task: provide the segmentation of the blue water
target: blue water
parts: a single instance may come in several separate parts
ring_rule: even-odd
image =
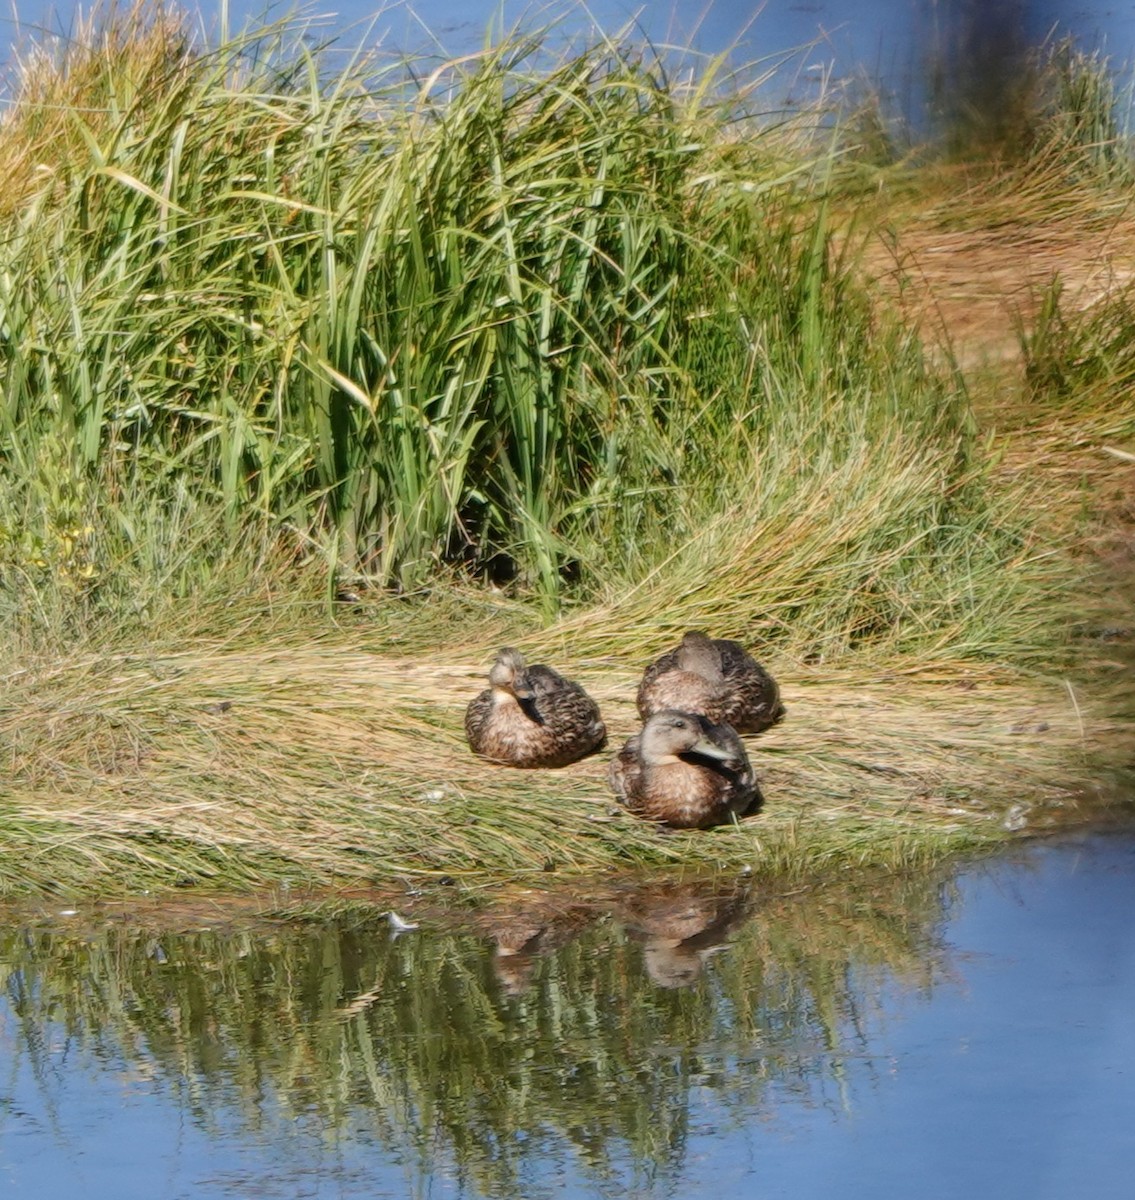
[[[858,105],[869,95],[896,135],[933,136],[933,130],[978,117],[994,130],[1030,48],[1070,36],[1085,49],[1105,53],[1125,84],[1135,59],[1135,4],[1073,4],[1057,0],[842,0],[747,0],[646,0],[551,0],[543,4],[525,0],[343,0],[327,5],[256,0],[180,0],[206,40],[300,12],[313,38],[327,44],[322,61],[332,67],[351,58],[360,46],[380,56],[447,59],[470,54],[518,29],[545,28],[544,45],[551,51],[621,33],[638,43],[650,42],[676,70],[702,70],[712,56],[721,54],[746,88],[755,86],[760,105],[770,111],[792,110],[822,99]],[[82,0],[10,0],[7,14],[0,15],[0,65],[45,31],[67,37],[77,14],[90,6]],[[13,87],[0,76],[0,105]]]
[[[299,11],[351,47],[360,41],[402,51],[468,52],[480,46],[487,31],[542,24],[557,18],[572,32],[594,26],[611,33],[632,24],[652,41],[714,53],[736,45],[738,59],[769,59],[794,51],[789,74],[838,80],[868,75],[896,93],[919,86],[930,59],[963,45],[962,54],[1010,52],[1016,47],[1071,33],[1087,48],[1100,48],[1124,65],[1135,55],[1135,3],[1071,3],[1066,0],[872,0],[699,0],[690,3],[677,0],[593,0],[585,5],[563,0],[543,4],[525,0],[406,0],[383,4],[376,0],[335,0],[328,4],[266,3],[262,0],[183,0],[183,7],[200,14],[201,23],[215,34],[224,14],[231,28]],[[77,10],[90,8],[73,0],[10,0],[0,18],[0,51],[41,29],[67,33]]]
[[[663,987],[641,966],[649,951],[604,922],[574,945],[542,956],[532,988],[514,996],[473,983],[492,979],[492,944],[419,932],[383,942],[383,966],[361,972],[372,988],[345,1018],[298,1011],[295,1031],[276,1042],[270,1025],[239,1034],[227,1005],[279,989],[282,974],[305,962],[318,991],[350,941],[321,930],[310,958],[284,958],[273,936],[232,929],[221,936],[226,953],[195,960],[199,978],[159,992],[168,1011],[154,1012],[150,984],[178,963],[178,940],[168,935],[141,975],[108,969],[97,936],[66,934],[67,918],[12,943],[0,964],[0,1192],[6,1196],[104,1200],[405,1197],[714,1197],[956,1200],[965,1196],[1018,1200],[1128,1200],[1135,1149],[1135,956],[1129,917],[1135,909],[1135,835],[1099,835],[1033,846],[944,883],[936,919],[887,909],[890,928],[924,949],[917,963],[881,964],[872,938],[850,936],[833,1013],[819,1014],[828,987],[815,988],[812,915],[800,927],[802,946],[760,943],[761,909],[723,936],[732,949],[712,954],[703,944],[686,989]],[[489,1044],[502,1048],[501,1101],[513,1093],[520,1066],[549,1083],[547,1119],[514,1131],[493,1126],[494,1096],[470,1094],[466,1069]],[[630,974],[638,981],[619,1001],[601,996],[582,1035],[567,987],[613,961],[608,987]],[[633,1149],[620,1119],[632,1090],[657,1088],[658,1139]],[[455,1038],[430,1014],[437,995],[418,991],[425,977],[447,992],[450,1013],[475,994],[471,1023]],[[355,1050],[316,1087],[320,1049],[345,1026],[361,1031]],[[92,963],[47,1003],[52,981],[40,971],[62,951]],[[595,1070],[605,1079],[580,1118],[560,1119],[556,1097],[569,1101]],[[181,1020],[197,1040],[174,1055],[155,1032]],[[737,980],[774,1001],[746,1018]],[[385,990],[403,1020],[396,1028],[371,1009]],[[224,980],[252,959],[247,982],[235,991]],[[407,1080],[437,1079],[432,1094],[406,1087]],[[823,909],[823,896],[800,899],[806,914]],[[606,1024],[619,1035],[595,1054]],[[431,1075],[428,1061],[448,1054],[443,1071]]]
[[[1081,1196],[1127,1198],[1133,1193],[1129,1164],[1135,1160],[1135,948],[1127,916],[1135,903],[1135,842],[1116,838],[1037,848],[1017,862],[970,874],[961,880],[961,899],[946,930],[947,954],[955,981],[920,1003],[895,994],[885,996],[888,1032],[869,1050],[880,1071],[855,1108],[826,1127],[813,1119],[798,1120],[798,1137],[808,1141],[808,1154],[763,1162],[767,1196],[817,1196],[836,1179],[842,1195],[920,1196],[923,1200],[962,1196],[1060,1200]]]

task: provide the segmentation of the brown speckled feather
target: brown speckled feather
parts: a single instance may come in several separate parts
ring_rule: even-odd
[[[737,734],[727,726],[714,724],[699,714],[665,711],[652,715],[641,733],[631,738],[615,756],[609,769],[610,785],[621,803],[639,816],[678,828],[707,828],[756,811],[762,800],[749,759]]]
[[[509,669],[502,672],[503,683],[491,679],[494,685],[480,693],[468,705],[465,716],[465,728],[469,746],[478,756],[516,767],[556,767],[570,764],[601,748],[606,742],[606,730],[596,703],[581,686],[543,665],[526,666],[517,652],[506,650],[498,658],[494,673],[504,662]]]
[[[637,693],[638,711],[644,720],[654,713],[667,709],[702,713],[713,722],[732,726],[738,733],[758,733],[778,722],[785,713],[774,678],[736,642],[725,639],[712,639],[691,630],[678,647],[662,655],[646,668]]]

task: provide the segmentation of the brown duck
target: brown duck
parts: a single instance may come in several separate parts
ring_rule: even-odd
[[[738,642],[722,639],[711,639],[703,632],[689,631],[676,648],[662,655],[647,667],[638,690],[637,706],[643,720],[664,709],[701,713],[715,723],[730,725],[738,733],[758,733],[778,722],[785,713],[775,680]]]
[[[640,733],[629,739],[613,760],[609,770],[610,785],[621,803],[637,815],[677,828],[707,828],[756,811],[762,800],[749,759],[737,734],[727,725],[716,725],[700,714],[666,709],[649,717]]]
[[[564,766],[603,747],[607,732],[595,701],[577,684],[544,665],[528,666],[519,651],[505,647],[498,655],[489,673],[489,686],[471,701],[464,716],[467,741],[475,754],[499,763],[524,768]]]

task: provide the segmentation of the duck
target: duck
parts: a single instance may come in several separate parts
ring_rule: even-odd
[[[754,813],[764,802],[743,744],[731,726],[715,724],[702,714],[669,709],[650,715],[641,731],[628,740],[609,765],[609,782],[618,800],[635,814],[675,829],[705,829]]]
[[[470,702],[465,713],[465,730],[469,746],[476,755],[500,764],[523,768],[558,767],[568,765],[602,748],[606,742],[606,728],[597,704],[580,685],[544,665],[528,665],[520,651],[507,646],[499,651],[489,673],[489,686]]]
[[[691,630],[686,633],[677,647],[660,656],[646,668],[637,693],[637,710],[644,721],[657,712],[668,709],[701,713],[714,723],[730,725],[739,735],[760,733],[780,721],[785,714],[778,687],[772,676],[736,641],[711,638],[704,632]]]

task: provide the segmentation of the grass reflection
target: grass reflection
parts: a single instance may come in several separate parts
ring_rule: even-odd
[[[13,1021],[0,1023],[13,1067],[22,1057],[34,1069],[47,1105],[53,1105],[61,1047],[66,1047],[65,1070],[116,1071],[159,1082],[207,1130],[234,1119],[268,1147],[314,1116],[327,1137],[361,1139],[404,1166],[419,1192],[444,1168],[474,1194],[531,1197],[553,1163],[569,1163],[603,1189],[676,1175],[684,1167],[690,1135],[749,1121],[772,1110],[771,1087],[811,1104],[843,1104],[843,1066],[877,1016],[872,1003],[882,977],[929,989],[935,977],[934,930],[943,912],[938,884],[925,880],[859,881],[853,886],[779,897],[755,894],[743,881],[615,884],[588,898],[532,891],[461,919],[419,913],[420,930],[397,937],[380,918],[236,925],[215,915],[192,929],[117,921],[81,930],[26,926],[0,937],[0,971]]]

